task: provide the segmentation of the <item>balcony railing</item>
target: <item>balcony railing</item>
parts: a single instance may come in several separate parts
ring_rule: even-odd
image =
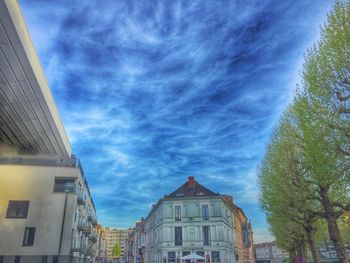
[[[89,238],[91,242],[96,243],[98,238],[98,236],[96,232],[96,231],[93,230],[90,235]]]
[[[92,246],[88,246],[90,247],[87,247],[86,254],[87,255],[91,256],[95,254],[95,250]]]
[[[83,247],[79,244],[72,244],[71,249],[72,254],[74,252],[81,252],[79,253],[83,252]]]
[[[89,234],[91,233],[91,229],[92,229],[90,225],[87,224],[82,221],[78,221],[77,227],[78,231],[80,231],[84,233],[85,234]]]
[[[97,225],[97,221],[95,217],[91,215],[90,216],[89,214],[88,219],[93,226],[96,226]]]
[[[80,205],[84,205],[85,203],[84,199],[82,195],[78,195],[77,198],[77,203]]]

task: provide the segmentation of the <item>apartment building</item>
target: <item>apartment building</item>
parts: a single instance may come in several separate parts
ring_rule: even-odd
[[[0,263],[45,263],[82,262],[86,260],[94,260],[96,251],[97,234],[95,229],[96,221],[96,210],[83,169],[78,159],[73,154],[57,109],[29,35],[17,1],[11,0],[2,0],[0,4],[0,184]]]
[[[116,260],[122,258],[124,258],[125,254],[124,253],[126,244],[127,244],[128,233],[133,230],[129,229],[122,229],[110,228],[106,227],[108,228],[104,228],[104,232],[106,243],[106,256],[108,260]],[[112,254],[113,248],[117,243],[121,248],[121,253],[120,257],[117,257]]]
[[[211,191],[200,184],[193,177],[189,177],[185,183],[172,193],[161,198],[152,208],[146,219],[145,226],[145,234],[146,238],[145,249],[145,263],[177,263],[182,262],[181,258],[187,255],[194,253],[206,259],[201,262],[212,263],[231,263],[235,262],[235,252],[234,248],[235,244],[234,229],[230,205],[227,201],[225,196]]]

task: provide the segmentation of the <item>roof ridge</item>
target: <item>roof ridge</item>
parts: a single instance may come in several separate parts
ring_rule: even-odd
[[[165,195],[165,198],[170,198],[189,197],[212,196],[219,196],[220,194],[214,192],[204,186],[195,180],[194,177],[189,177],[187,181],[174,191],[167,195]]]

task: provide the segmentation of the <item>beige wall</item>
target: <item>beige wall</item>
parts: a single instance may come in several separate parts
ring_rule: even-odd
[[[0,165],[0,255],[57,255],[58,251],[65,197],[65,193],[54,193],[53,190],[55,177],[66,177],[79,178],[79,169],[75,167],[53,167],[13,165]],[[62,249],[63,254],[69,255],[72,224],[76,203],[76,195],[69,192],[66,212],[64,238]],[[7,219],[6,214],[9,200],[30,200],[28,215],[26,219]],[[24,231],[25,227],[36,227],[34,246],[30,247],[22,247]]]

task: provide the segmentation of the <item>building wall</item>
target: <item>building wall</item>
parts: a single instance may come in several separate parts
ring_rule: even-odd
[[[168,252],[175,251],[177,260],[183,256],[181,252],[188,251],[193,252],[200,251],[204,251],[205,255],[210,255],[210,251],[220,251],[220,262],[234,262],[234,239],[230,208],[222,198],[214,197],[201,198],[184,198],[176,200],[162,200],[151,212],[146,221],[146,252],[145,263],[153,263],[168,262]],[[182,227],[183,246],[175,246],[174,228],[177,226]],[[203,245],[203,237],[202,226],[210,226],[211,245]],[[201,206],[206,203],[209,207],[209,220],[203,220],[201,213]],[[181,221],[175,221],[175,206],[181,206]]]
[[[55,178],[68,178],[76,180],[76,184],[80,183],[85,194],[85,201],[84,205],[77,205],[77,193],[68,193],[64,223],[63,234],[61,249],[61,255],[70,255],[71,251],[71,246],[75,236],[83,236],[77,229],[77,225],[80,217],[92,216],[92,218],[96,217],[94,208],[89,191],[87,189],[79,167],[29,166],[31,165],[0,165],[0,183],[1,187],[0,196],[0,237],[0,255],[18,255],[25,256],[59,255],[59,247],[66,194],[63,192],[53,192],[54,188]],[[27,218],[6,218],[9,200],[29,200],[29,208]],[[23,240],[25,227],[36,227],[34,242],[33,246],[23,246]],[[89,235],[84,235],[84,242],[93,246]],[[75,256],[80,256],[80,253],[74,253]],[[90,257],[95,256],[91,253]]]
[[[118,229],[104,228],[105,237],[106,241],[107,259],[111,260],[113,259],[117,259],[116,257],[112,255],[112,250],[115,245],[115,244],[119,244],[121,247],[122,253],[120,257],[120,258],[124,258],[124,253],[126,241],[128,236],[128,229]]]

